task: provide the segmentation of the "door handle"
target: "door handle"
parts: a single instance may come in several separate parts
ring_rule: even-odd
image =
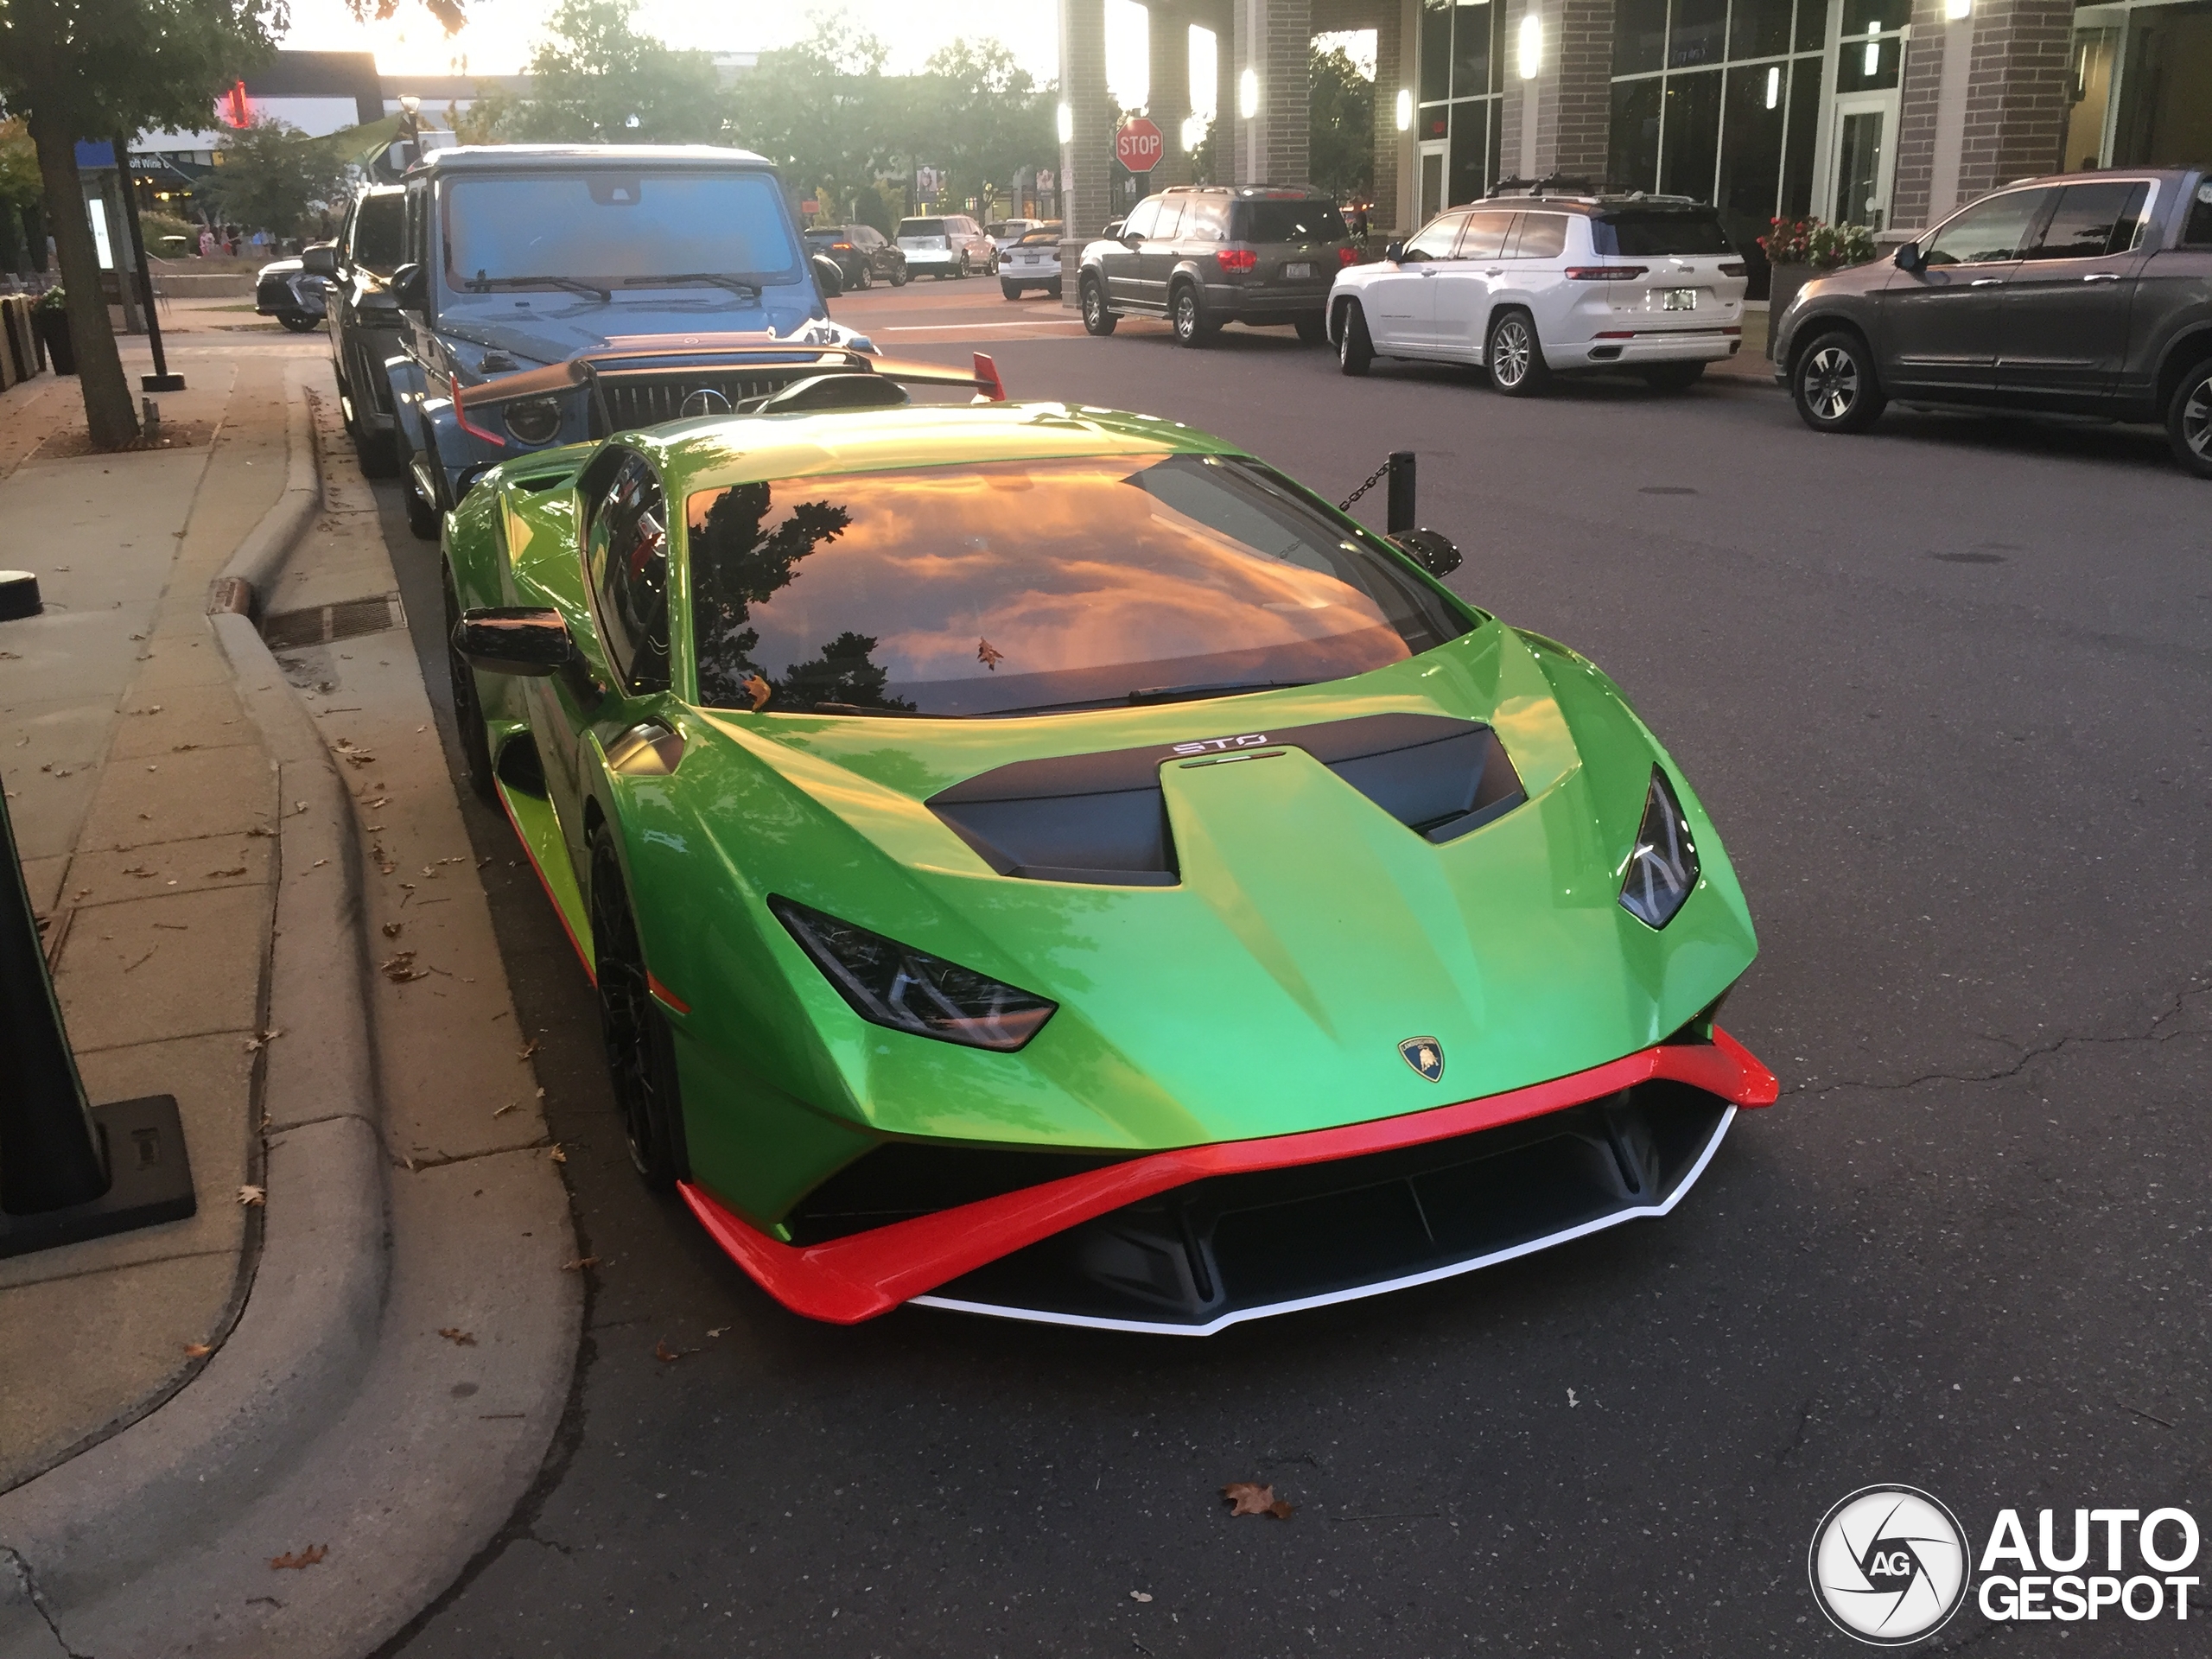
[[[1973,279],[1968,285],[1973,288],[1978,288],[1985,286],[2001,285],[2004,279],[1993,278]]]
[[[1484,275],[1494,277],[1502,275],[1502,267],[1493,267],[1486,269]]]
[[[1425,278],[1432,278],[1438,275],[1437,270],[1431,265],[1426,264],[1419,267],[1420,274]]]
[[[2082,280],[2085,283],[2097,283],[2115,282],[2120,279],[2120,273],[2093,273],[2084,276]]]

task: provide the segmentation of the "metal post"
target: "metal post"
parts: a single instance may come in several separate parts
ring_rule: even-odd
[[[6,1057],[6,1075],[0,1081],[0,1258],[192,1216],[196,1206],[176,1102],[170,1095],[154,1096],[89,1109],[62,1024],[7,812],[4,791],[0,791],[0,1053]]]
[[[1415,453],[1399,450],[1389,455],[1387,532],[1393,535],[1416,528],[1415,486]]]
[[[149,392],[181,391],[186,386],[183,377],[168,372],[151,275],[147,257],[133,176],[129,167],[127,142],[119,137],[114,143],[123,189],[126,219],[137,268],[145,282],[144,299],[155,374],[142,377],[142,391]]]

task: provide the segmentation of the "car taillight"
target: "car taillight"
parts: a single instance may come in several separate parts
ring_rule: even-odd
[[[1570,280],[1599,281],[1624,281],[1631,280],[1644,275],[1648,268],[1641,266],[1590,266],[1567,268],[1564,274]]]
[[[1727,261],[1721,263],[1718,268],[1722,276],[1731,277],[1741,277],[1746,274],[1746,264],[1741,261]]]
[[[1357,263],[1357,254],[1356,250],[1349,246],[1338,248],[1339,265],[1348,267]]]
[[[1226,272],[1236,273],[1249,272],[1256,267],[1257,255],[1251,250],[1224,249],[1217,251],[1215,257],[1220,269]]]

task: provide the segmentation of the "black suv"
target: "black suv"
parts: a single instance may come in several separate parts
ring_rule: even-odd
[[[336,244],[335,266],[329,293],[334,369],[346,429],[355,442],[365,472],[380,476],[395,468],[393,399],[385,363],[403,349],[403,317],[389,287],[391,276],[404,257],[405,191],[398,186],[365,188],[350,204]]]
[[[1136,204],[1115,235],[1084,247],[1078,278],[1081,315],[1090,334],[1110,334],[1122,313],[1168,317],[1179,345],[1199,346],[1225,322],[1294,326],[1301,340],[1317,344],[1326,339],[1325,307],[1332,283],[1341,268],[1357,262],[1358,251],[1335,203],[1304,188],[1248,185],[1174,187]]]
[[[2087,414],[2129,422],[2164,422],[2177,460],[2196,475],[2212,478],[2212,173],[2205,169],[2117,169],[2030,180],[1980,198],[1893,257],[1808,283],[1774,323],[1772,351],[1777,378],[1790,390],[1802,419],[1817,431],[1854,432],[1871,425],[1891,398],[1913,406],[1955,405]]]
[[[837,267],[843,290],[866,289],[878,278],[902,287],[909,276],[906,254],[873,227],[860,224],[810,229],[804,235],[811,252],[828,258]]]

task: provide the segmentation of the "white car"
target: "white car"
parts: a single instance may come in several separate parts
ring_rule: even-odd
[[[1001,254],[1000,279],[1003,296],[1009,301],[1019,300],[1027,289],[1044,289],[1057,299],[1063,293],[1059,248],[1063,226],[1058,220],[1034,224],[1028,232]]]
[[[999,250],[973,219],[963,215],[948,214],[901,219],[896,233],[897,245],[906,254],[909,271],[912,276],[931,275],[940,278],[968,276],[974,272],[995,273]]]
[[[1003,258],[1004,254],[1027,234],[1041,226],[1046,221],[1032,219],[1014,218],[1001,221],[995,221],[984,226],[985,233],[992,239]]]
[[[1681,390],[1740,348],[1746,270],[1713,208],[1682,197],[1529,195],[1496,197],[1448,209],[1377,263],[1349,266],[1336,276],[1329,298],[1328,334],[1345,374],[1363,374],[1377,356],[1480,364],[1497,391],[1516,397],[1539,392],[1553,372],[1622,368],[1639,372],[1656,390]]]

